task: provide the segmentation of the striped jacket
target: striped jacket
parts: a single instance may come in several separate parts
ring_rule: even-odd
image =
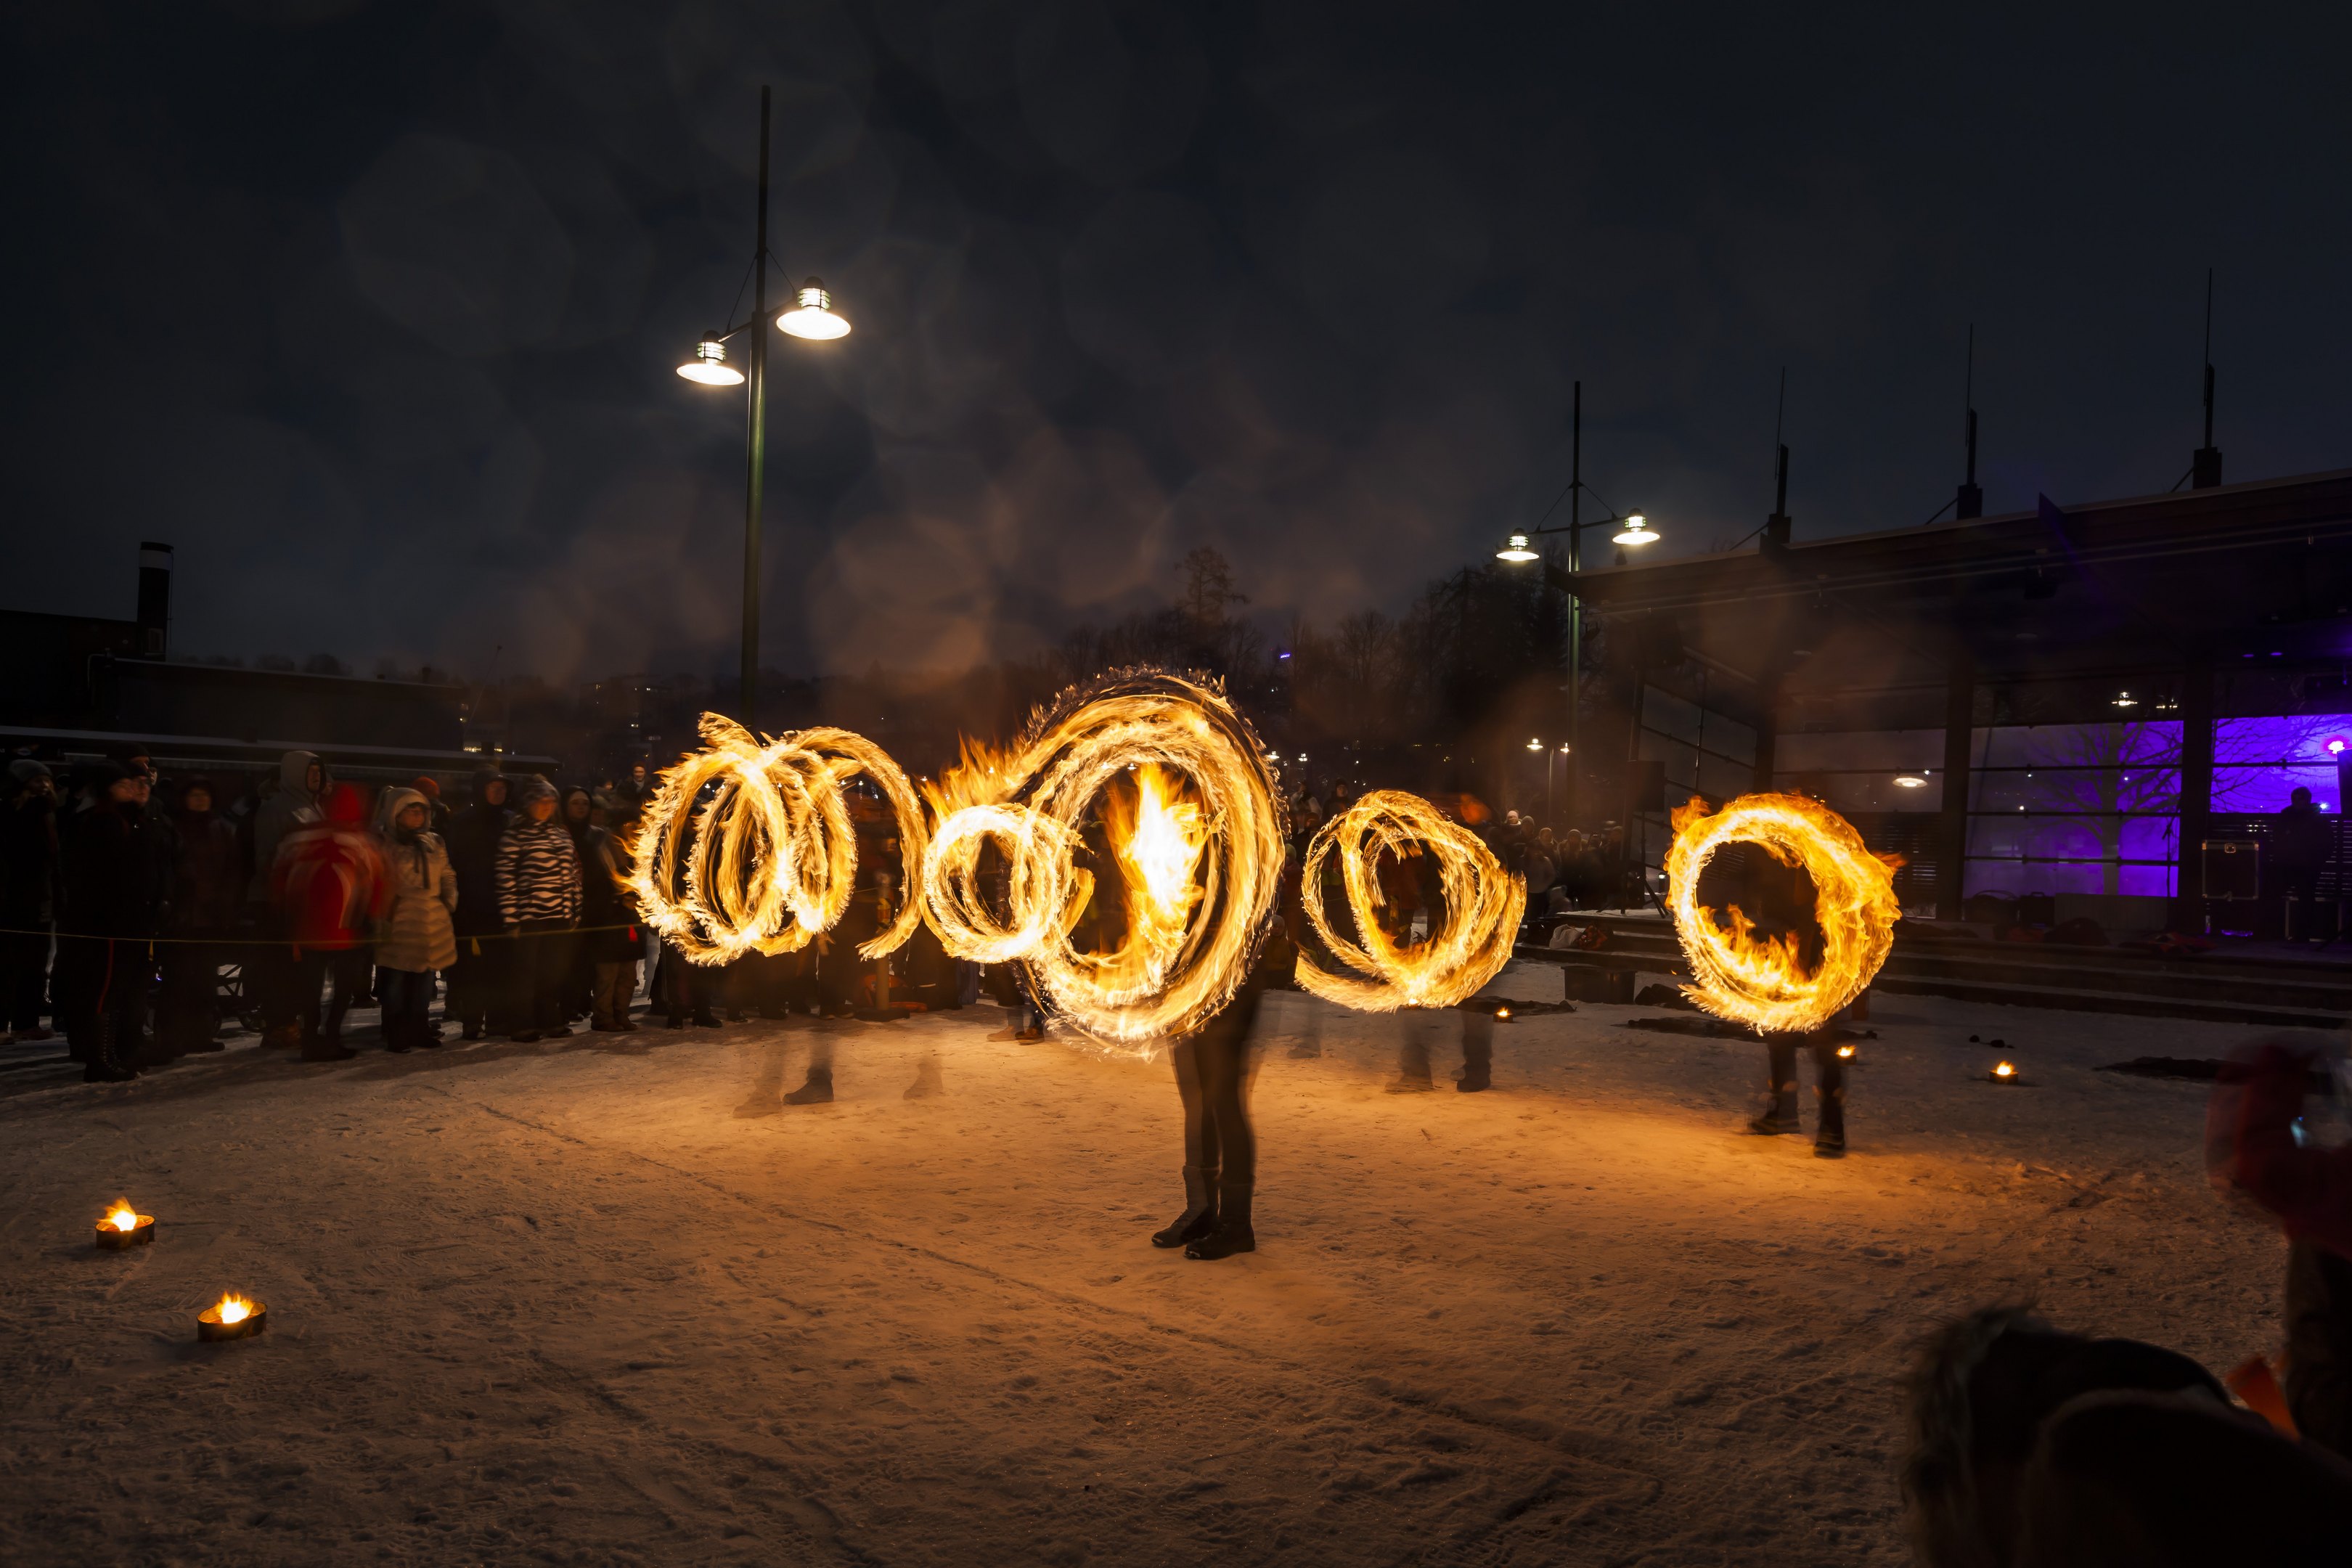
[[[571,837],[558,819],[535,822],[525,816],[516,818],[501,838],[495,865],[500,917],[509,925],[529,921],[578,921],[583,899],[582,871]]]

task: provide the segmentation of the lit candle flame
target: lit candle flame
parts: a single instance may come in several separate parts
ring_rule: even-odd
[[[229,1292],[224,1296],[216,1310],[219,1321],[226,1326],[242,1321],[251,1315],[252,1304],[235,1292]]]
[[[1853,1058],[1855,1054],[1855,1047],[1850,1044],[1838,1046],[1836,1055],[1843,1058]]]
[[[108,1223],[119,1232],[131,1232],[136,1228],[138,1216],[126,1199],[119,1199],[117,1205],[106,1216]]]
[[[2013,1077],[2016,1069],[2011,1062],[2005,1060],[1999,1063],[1993,1070],[1996,1077],[2005,1079]]]
[[[1507,1020],[1512,1015],[1507,1007],[1498,1008],[1495,1016],[1499,1020]]]

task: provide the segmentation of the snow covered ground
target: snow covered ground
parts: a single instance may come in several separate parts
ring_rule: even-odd
[[[38,1563],[1896,1563],[1896,1528],[1897,1373],[1924,1326],[1983,1301],[2032,1297],[2063,1325],[2168,1342],[2221,1369],[2276,1340],[2283,1244],[2210,1194],[2197,1157],[2202,1089],[2090,1071],[2122,1057],[2221,1055],[2245,1030],[1883,996],[1855,1072],[1849,1159],[1740,1131],[1761,1048],[1622,1026],[1657,1010],[1595,1005],[1499,1026],[1493,1092],[1424,1094],[1386,1093],[1405,1019],[1368,1018],[1285,993],[1269,999],[1254,1103],[1263,1145],[1257,1254],[1204,1265],[1146,1244],[1179,1205],[1177,1104],[1168,1067],[986,1037],[1003,1023],[993,1007],[891,1025],[782,1023],[462,1047],[308,1067],[245,1042],[124,1087],[85,1087],[49,1069],[1,1074],[0,1562]],[[268,1304],[268,1331],[246,1343],[196,1344],[194,1315],[231,1286]],[[89,1227],[118,1193],[160,1218],[152,1247],[97,1254]],[[778,1110],[821,1037],[838,1050],[836,1104]],[[2003,1038],[2037,1087],[1993,1088],[1971,1033]],[[1553,999],[1558,971],[1527,965],[1489,989]],[[943,1097],[904,1100],[925,1053],[942,1066]]]

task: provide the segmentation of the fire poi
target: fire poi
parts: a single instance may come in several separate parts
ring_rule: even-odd
[[[968,749],[965,763],[927,793],[940,819],[922,864],[920,908],[950,953],[971,961],[1024,963],[1055,1011],[1095,1039],[1150,1055],[1162,1040],[1196,1030],[1233,997],[1248,973],[1275,909],[1285,847],[1285,810],[1262,747],[1247,723],[1213,683],[1139,668],[1116,672],[1063,694],[1007,752]],[[1083,822],[1098,799],[1129,919],[1124,937],[1108,952],[1080,951],[1071,933],[1094,890],[1094,875],[1078,864]],[[998,917],[979,881],[982,847],[992,842],[1006,859],[1005,915]]]
[[[1670,912],[1695,980],[1683,994],[1708,1013],[1768,1032],[1799,1034],[1818,1030],[1866,988],[1888,955],[1900,907],[1892,888],[1895,866],[1867,849],[1854,828],[1830,807],[1804,796],[1769,792],[1738,797],[1711,816],[1697,797],[1671,813],[1675,838],[1664,859]],[[1738,841],[1757,843],[1783,865],[1802,867],[1816,889],[1815,915],[1823,937],[1821,963],[1808,974],[1791,938],[1755,935],[1753,923],[1736,904],[1724,910],[1724,923],[1697,900],[1699,875],[1718,848]]]
[[[1393,790],[1368,792],[1320,830],[1310,845],[1301,876],[1305,910],[1318,935],[1356,974],[1330,973],[1301,952],[1296,972],[1300,987],[1326,1000],[1364,1011],[1389,1011],[1407,1006],[1448,1007],[1474,994],[1507,963],[1526,902],[1525,879],[1507,872],[1481,840],[1419,796]],[[1434,860],[1444,893],[1444,922],[1421,943],[1407,946],[1391,939],[1377,917],[1383,897],[1375,873],[1381,854],[1402,855],[1416,848]],[[1334,930],[1325,908],[1320,877],[1327,859],[1339,854],[1343,882],[1360,943]]]
[[[824,727],[789,732],[764,742],[730,720],[706,712],[700,724],[705,747],[663,773],[636,843],[632,884],[646,921],[691,962],[715,966],[751,952],[771,954],[796,952],[840,920],[855,888],[857,844],[841,786],[860,772],[876,781],[896,813],[901,854],[909,878],[922,861],[928,830],[905,773],[878,747],[851,731]],[[890,923],[857,949],[866,958],[887,954],[905,942],[921,918],[912,900],[906,900]]]

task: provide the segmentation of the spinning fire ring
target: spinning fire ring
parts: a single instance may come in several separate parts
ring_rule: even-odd
[[[1819,1029],[1867,986],[1887,957],[1900,908],[1891,884],[1899,861],[1891,863],[1868,850],[1852,825],[1826,805],[1801,795],[1769,793],[1738,797],[1710,816],[1696,797],[1671,815],[1675,838],[1665,858],[1669,911],[1696,980],[1683,994],[1708,1013],[1765,1031],[1801,1033]],[[1822,961],[1810,975],[1801,965],[1792,939],[1754,936],[1753,923],[1735,904],[1727,910],[1727,926],[1696,900],[1700,874],[1719,847],[1736,841],[1755,842],[1783,865],[1802,867],[1816,889],[1815,916],[1824,937]]]
[[[1473,995],[1507,964],[1526,903],[1525,879],[1507,873],[1483,842],[1420,797],[1393,790],[1368,792],[1316,834],[1302,869],[1302,903],[1317,934],[1357,975],[1328,973],[1302,951],[1295,970],[1300,986],[1315,995],[1359,1010],[1381,1012],[1409,1006],[1448,1007]],[[1444,921],[1423,942],[1408,947],[1393,941],[1377,918],[1384,899],[1375,873],[1381,854],[1404,855],[1417,848],[1435,863],[1444,894]],[[1321,883],[1325,862],[1338,853],[1348,904],[1360,943],[1341,936],[1328,920]]]

